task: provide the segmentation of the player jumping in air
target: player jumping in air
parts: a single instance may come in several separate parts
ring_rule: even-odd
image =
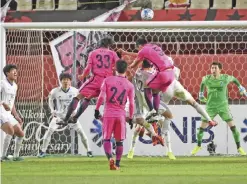
[[[9,147],[12,137],[14,134],[16,137],[15,142],[15,146],[13,158],[14,161],[19,161],[23,160],[23,158],[19,156],[19,153],[21,148],[22,142],[24,135],[24,133],[21,127],[23,123],[22,119],[21,119],[16,111],[14,103],[15,101],[17,90],[17,85],[15,82],[17,79],[17,68],[15,65],[9,64],[10,65],[6,65],[3,69],[4,75],[5,73],[6,78],[5,80],[1,80],[0,85],[1,100],[0,101],[0,116],[1,128],[6,134],[6,135],[3,142],[3,149],[1,161],[8,161],[9,159],[7,156],[7,151]]]
[[[66,73],[61,73],[59,77],[62,86],[52,89],[49,95],[49,107],[51,111],[51,113],[53,117],[49,125],[49,127],[47,131],[44,136],[44,139],[41,154],[37,157],[42,158],[46,156],[46,151],[50,141],[51,137],[55,130],[57,130],[59,126],[57,123],[58,122],[64,117],[68,107],[73,97],[77,96],[79,92],[76,88],[72,87],[71,84],[72,77],[70,74]],[[87,156],[89,157],[93,157],[92,152],[89,146],[87,137],[82,128],[81,124],[77,121],[76,124],[71,125],[71,128],[75,129],[80,136],[81,138],[82,143],[87,151]],[[55,100],[55,105],[54,103]]]
[[[105,78],[113,75],[113,70],[115,66],[116,61],[120,59],[119,58],[115,52],[109,49],[109,48],[113,43],[113,41],[111,37],[106,37],[101,39],[99,44],[99,48],[93,51],[89,54],[87,65],[82,75],[78,77],[83,81],[87,76],[88,76],[90,72],[92,73],[92,77],[89,78],[86,82],[82,84],[81,88],[79,90],[80,93],[75,97],[72,100],[68,108],[67,114],[66,115],[64,119],[63,119],[65,124],[68,123],[70,117],[72,113],[76,108],[80,100],[83,99],[82,104],[81,102],[80,107],[75,115],[71,118],[72,123],[75,123],[80,116],[85,110],[88,106],[91,98],[97,97],[100,93],[100,88]]]
[[[99,120],[100,115],[99,110],[100,105],[105,101],[105,104],[103,120],[103,137],[104,141],[103,145],[104,147],[105,153],[109,161],[110,170],[120,170],[120,163],[123,151],[123,142],[126,137],[126,116],[125,105],[128,98],[129,102],[129,118],[128,122],[132,130],[133,126],[132,122],[134,110],[134,98],[135,94],[133,85],[125,76],[127,68],[127,63],[123,60],[119,60],[116,64],[117,75],[115,76],[107,77],[104,81],[101,88],[101,92],[98,99],[96,106],[95,113],[95,118]],[[112,133],[116,141],[116,163],[112,157],[112,146],[110,140],[112,137]]]
[[[225,74],[221,74],[222,64],[218,62],[213,62],[211,65],[211,75],[204,76],[201,83],[199,97],[200,101],[206,103],[206,109],[211,118],[213,118],[218,115],[226,122],[232,131],[233,137],[237,146],[238,153],[241,155],[246,155],[246,153],[240,145],[240,134],[235,125],[233,121],[233,118],[230,111],[228,103],[228,90],[227,85],[231,82],[235,83],[238,87],[241,95],[247,95],[246,90],[235,77]],[[208,124],[205,118],[202,118],[202,123],[198,133],[197,134],[197,146],[193,149],[191,154],[194,155],[200,151],[201,147],[204,130],[208,125]],[[207,89],[207,100],[204,96],[204,92],[205,86]]]
[[[148,119],[157,113],[160,103],[160,95],[158,94],[160,91],[165,92],[169,86],[173,81],[175,78],[173,68],[174,68],[173,64],[170,63],[167,56],[160,47],[154,44],[149,44],[146,40],[145,38],[138,38],[136,41],[136,47],[137,45],[139,51],[137,57],[134,61],[130,66],[132,68],[136,67],[137,65],[145,59],[152,63],[156,70],[156,73],[150,76],[146,82],[148,87],[144,89],[144,93],[146,98],[147,103],[149,107],[150,111],[148,114],[146,119]],[[151,101],[152,96],[153,98],[153,104]]]

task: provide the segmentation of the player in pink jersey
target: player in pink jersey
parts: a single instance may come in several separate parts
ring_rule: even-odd
[[[130,66],[132,68],[136,67],[137,65],[145,59],[152,63],[156,70],[156,72],[148,78],[147,82],[147,86],[153,90],[151,92],[151,90],[147,88],[144,92],[147,102],[151,102],[152,96],[153,98],[153,103],[149,104],[150,111],[148,114],[146,119],[149,119],[152,115],[157,113],[157,108],[159,107],[160,103],[160,95],[157,94],[161,91],[165,92],[169,86],[173,81],[175,78],[174,69],[173,71],[174,66],[171,63],[168,57],[163,51],[160,47],[154,44],[149,44],[146,40],[145,38],[139,38],[135,41],[139,51],[137,57],[134,61]]]
[[[123,141],[126,137],[126,115],[125,106],[128,97],[129,103],[129,117],[128,122],[132,130],[133,126],[132,120],[134,113],[134,98],[135,94],[134,90],[134,86],[125,76],[127,68],[127,63],[123,60],[119,60],[116,64],[117,76],[112,76],[105,79],[103,83],[101,88],[101,92],[96,105],[95,115],[94,115],[96,119],[99,119],[101,116],[99,112],[99,108],[101,104],[105,101],[105,105],[103,119],[103,125],[102,130],[103,128],[104,149],[110,165],[110,170],[119,170],[120,166],[120,161],[122,156],[123,150]],[[112,146],[110,140],[113,134],[116,141],[116,166],[112,156]]]
[[[100,88],[102,84],[104,79],[109,76],[112,76],[116,61],[120,60],[119,59],[119,58],[115,52],[109,49],[109,48],[113,43],[113,41],[111,37],[105,37],[100,40],[99,48],[91,52],[88,59],[87,65],[83,73],[79,78],[79,79],[83,81],[89,74],[91,71],[92,75],[87,81],[83,83],[79,90],[80,94],[75,97],[74,97],[69,106],[68,109],[67,113],[64,119],[64,123],[67,124],[72,113],[76,108],[78,104],[79,101],[84,98],[77,112],[74,117],[70,119],[71,123],[75,123],[80,116],[85,110],[88,106],[91,98],[98,97],[100,93]],[[59,122],[61,124],[63,124],[63,123]]]

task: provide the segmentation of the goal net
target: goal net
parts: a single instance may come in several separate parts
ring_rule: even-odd
[[[144,36],[147,40],[160,46],[168,56],[172,57],[177,67],[181,69],[180,81],[196,100],[198,97],[199,87],[203,76],[210,74],[210,65],[214,60],[223,63],[223,73],[235,76],[243,86],[247,87],[247,33],[246,24],[241,25],[237,22],[225,23],[208,22],[172,23],[155,23],[151,26],[146,23],[112,23],[107,25],[90,23],[53,24],[42,24],[28,23],[24,25],[5,24],[5,34],[6,44],[4,44],[6,51],[6,63],[12,63],[17,65],[19,69],[18,86],[19,88],[16,101],[17,110],[24,120],[24,129],[25,135],[21,155],[37,155],[41,147],[44,134],[50,123],[50,111],[48,107],[47,98],[51,89],[59,85],[58,77],[61,72],[70,71],[75,77],[82,72],[86,64],[88,51],[96,47],[100,38],[105,35],[111,35],[114,39],[115,43],[112,49],[122,48],[126,50],[136,52],[135,41],[137,37]],[[189,155],[196,142],[196,134],[201,118],[193,108],[174,98],[169,104],[175,117],[170,127],[172,144],[175,155]],[[235,154],[236,150],[232,136],[226,125],[217,117],[220,123],[218,127],[210,129],[204,134],[202,155],[208,155],[207,146],[212,140],[217,145],[216,152],[223,154]],[[51,154],[85,153],[76,134],[67,128],[56,130],[52,137],[47,152]],[[236,86],[229,85],[229,104],[237,127],[241,133],[241,142],[246,145],[247,136],[243,128],[246,124],[244,108],[246,112],[246,99],[240,96]],[[88,137],[89,143],[96,155],[104,155],[101,148],[102,134],[98,129],[102,126],[93,120],[93,106],[89,108],[81,117],[80,121]],[[152,147],[149,136],[139,137],[136,151],[136,155],[164,155],[165,149],[160,146]],[[132,131],[128,131],[128,137],[125,143],[126,147],[130,146]],[[15,148],[13,142],[8,152],[11,154]],[[125,60],[130,62],[135,58],[124,56]],[[77,81],[75,85],[79,87],[81,83]],[[76,74],[73,68],[76,64]]]

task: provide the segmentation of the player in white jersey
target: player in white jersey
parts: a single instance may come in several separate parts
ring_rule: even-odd
[[[8,65],[4,66],[3,71],[7,79],[1,80],[0,85],[1,100],[0,103],[0,116],[1,128],[6,134],[6,135],[3,142],[3,149],[1,161],[5,161],[9,160],[7,156],[7,151],[13,135],[17,136],[16,137],[15,142],[15,146],[13,158],[14,161],[19,161],[23,160],[23,158],[19,156],[19,154],[22,142],[24,135],[24,133],[21,127],[23,123],[17,112],[16,113],[15,104],[14,106],[17,90],[17,85],[15,82],[17,79],[17,68],[15,65],[10,64]]]
[[[198,113],[207,120],[210,126],[214,126],[218,124],[212,120],[204,108],[199,104],[196,101],[192,96],[181,84],[178,80],[180,71],[179,69],[175,67],[174,70],[175,70],[175,74],[176,80],[173,80],[172,84],[170,84],[165,93],[164,92],[161,96],[162,101],[168,104],[170,100],[174,97],[175,97],[180,100],[185,101],[194,108],[195,108]],[[135,57],[139,56],[138,55],[137,53],[129,52],[127,52],[121,49],[117,50],[122,54],[125,55],[129,55]],[[169,58],[170,62],[173,64],[174,62],[172,58],[170,56]],[[170,113],[164,113],[167,115],[172,116]],[[168,118],[169,120],[169,117],[165,117]]]
[[[135,78],[136,95],[137,99],[135,100],[139,103],[136,105],[137,111],[137,112],[141,113],[143,118],[149,111],[146,101],[144,93],[144,88],[148,88],[145,84],[146,81],[149,76],[154,72],[150,64],[147,60],[143,60],[142,68],[137,69],[134,79]],[[172,153],[170,137],[169,127],[170,123],[169,125],[166,120],[166,122],[164,122],[164,118],[160,118],[156,119],[158,117],[154,117],[151,119],[155,122],[159,121],[159,125],[161,128],[161,135],[165,140],[165,144],[167,148],[168,152],[167,152],[169,159],[175,160],[176,159],[173,153]],[[128,158],[133,158],[134,154],[135,145],[137,137],[141,131],[142,129],[143,128],[139,124],[134,131],[133,135],[130,149],[128,153]],[[161,103],[158,111],[160,115],[170,117],[171,119],[171,113],[168,107],[162,102]],[[147,123],[146,127],[145,127],[152,135],[152,131],[154,131],[155,132],[151,123]]]
[[[78,95],[79,93],[78,89],[75,88],[71,86],[71,81],[72,77],[70,74],[66,73],[61,73],[59,77],[62,86],[52,89],[49,95],[49,107],[51,111],[51,113],[53,117],[49,125],[49,127],[47,131],[44,136],[43,145],[41,151],[41,152],[38,157],[42,158],[46,156],[46,151],[50,141],[51,137],[55,130],[56,130],[60,127],[57,123],[63,121],[61,120],[65,117],[67,110],[67,109],[72,99]],[[87,137],[82,128],[82,127],[78,120],[75,124],[71,124],[67,126],[70,126],[80,135],[82,143],[87,151],[87,156],[89,157],[93,157],[92,152],[89,146]]]

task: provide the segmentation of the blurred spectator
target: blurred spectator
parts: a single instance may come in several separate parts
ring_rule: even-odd
[[[189,7],[190,5],[190,0],[166,0],[165,3],[165,7],[168,8],[176,8],[185,7]]]

